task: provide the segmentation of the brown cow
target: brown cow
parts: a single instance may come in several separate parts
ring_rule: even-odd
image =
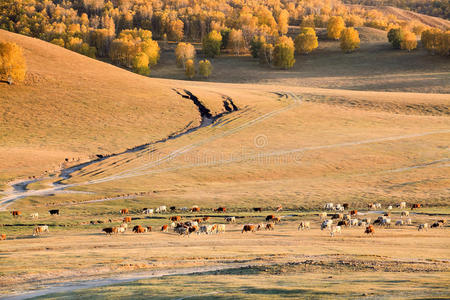
[[[373,235],[375,231],[374,228],[374,226],[372,225],[370,225],[366,227],[365,232],[366,234],[370,234]]]
[[[200,212],[200,208],[197,206],[193,206],[195,207],[192,207],[191,211],[194,212]]]
[[[352,210],[351,212],[350,210],[350,215],[355,216],[353,215],[357,215],[357,210]]]
[[[161,231],[164,232],[168,232],[168,225],[166,225],[168,224],[164,225],[161,227]]]
[[[348,227],[349,226],[349,222],[346,220],[342,220],[338,222],[337,226],[344,226]]]
[[[252,209],[254,210],[252,211],[257,212],[262,212],[262,208],[258,207],[256,207]]]
[[[199,224],[203,222],[203,219],[202,218],[199,218],[192,220],[196,222]]]
[[[345,203],[344,202],[343,207],[346,211],[349,207],[349,204],[348,203]]]
[[[255,225],[244,225],[243,230],[242,228],[242,233],[247,232],[255,232]]]
[[[173,216],[168,219],[172,220],[170,221],[177,222],[181,220],[181,216]]]
[[[134,227],[132,231],[136,233],[144,233],[148,231],[147,228],[141,226],[141,225],[138,225],[134,226]]]
[[[121,209],[120,212],[122,215],[130,213],[129,212],[129,210],[127,209]]]
[[[276,210],[278,212],[282,210],[282,208],[283,210],[282,205],[279,205]]]
[[[123,222],[126,223],[130,223],[132,220],[132,218],[128,216],[126,217],[124,217]]]
[[[117,227],[110,227],[106,228],[103,228],[102,231],[109,235],[114,234],[118,234],[118,230]]]
[[[6,234],[1,234],[0,236],[0,240],[6,240]]]
[[[12,211],[11,212],[12,216],[15,217],[19,217],[21,215],[21,211],[14,210]]]
[[[412,211],[414,209],[416,209],[423,207],[422,206],[422,204],[416,204],[418,203],[414,204],[411,206]]]
[[[205,222],[206,222],[210,220],[210,217],[208,216],[205,217],[204,216],[202,220]]]
[[[222,213],[226,212],[226,207],[218,207],[218,208],[214,210],[217,212],[224,212]]]
[[[265,217],[267,218],[264,220],[269,221],[270,221],[276,217],[273,215],[269,215]]]
[[[192,226],[191,226],[188,228],[189,234],[192,233],[196,232],[197,230],[198,232],[198,226],[194,226],[196,225]]]
[[[389,217],[391,216],[391,213],[390,212],[386,212],[385,214],[384,212],[384,216]]]
[[[148,232],[152,232],[152,226],[147,226],[147,230]]]
[[[270,223],[267,223],[266,226],[266,228],[264,229],[269,230],[274,230],[274,224]]]

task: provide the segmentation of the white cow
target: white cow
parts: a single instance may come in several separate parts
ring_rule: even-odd
[[[423,223],[425,224],[420,224],[418,227],[418,231],[423,230],[428,231],[428,223]]]
[[[400,208],[402,209],[403,207],[403,209],[406,208],[406,202],[400,202],[399,207]]]
[[[325,205],[325,209],[328,210],[333,210],[334,208],[334,204],[332,203],[326,203]]]
[[[357,226],[358,224],[358,219],[351,219],[350,222],[350,226]]]
[[[154,213],[154,209],[147,209],[142,212],[145,214],[153,214]]]
[[[232,217],[227,217],[226,216],[225,221],[231,223],[235,223],[236,221],[235,217],[234,216]]]
[[[341,234],[341,226],[334,226],[336,227],[332,227],[330,230],[330,236],[332,237],[337,233]]]
[[[35,213],[30,214],[30,217],[33,219],[38,219],[39,215],[36,211]]]
[[[332,220],[326,220],[322,222],[321,226],[321,230],[327,229],[331,228],[331,226],[333,222]]]
[[[411,225],[412,224],[412,220],[413,219],[409,218],[406,220],[406,224]]]
[[[154,210],[156,211],[154,212],[158,213],[167,212],[167,207],[165,206],[160,206]]]
[[[391,219],[386,217],[383,217],[382,222],[381,220],[381,225],[383,225],[387,227],[389,227],[391,224]]]
[[[409,211],[402,211],[401,214],[401,218],[406,217],[410,216],[409,215]]]
[[[389,210],[392,210],[393,209],[392,205],[390,205],[386,208]]]

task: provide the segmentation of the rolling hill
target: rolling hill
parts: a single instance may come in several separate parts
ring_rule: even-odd
[[[29,66],[29,76],[25,85],[1,86],[3,145],[1,152],[4,178],[35,174],[59,163],[66,157],[84,156],[86,163],[49,180],[70,184],[71,189],[97,194],[75,196],[81,201],[128,192],[159,191],[156,198],[163,204],[168,198],[187,203],[218,201],[236,206],[247,198],[274,204],[282,201],[291,205],[309,206],[321,199],[333,198],[352,199],[388,199],[392,197],[409,197],[442,203],[448,182],[444,175],[446,168],[441,166],[448,158],[448,96],[443,94],[432,94],[355,91],[275,85],[208,83],[157,79],[139,76],[113,66],[93,60],[44,42],[2,31],[0,38],[14,41],[24,47]],[[58,196],[39,198],[53,192],[52,187],[49,191],[28,191],[48,205],[58,200]],[[427,187],[428,192],[416,193],[415,185]],[[70,160],[67,165],[79,164]],[[320,189],[326,183],[327,191]],[[407,170],[417,170],[413,175]]]

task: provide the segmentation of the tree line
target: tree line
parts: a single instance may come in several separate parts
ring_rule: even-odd
[[[414,37],[424,34],[424,46],[432,52],[437,54],[448,55],[448,32],[431,29],[420,23],[410,23],[402,21],[391,15],[385,15],[378,11],[347,7],[338,0],[274,0],[268,1],[234,0],[77,0],[70,1],[51,0],[2,0],[0,4],[0,28],[26,35],[39,38],[91,57],[109,58],[113,63],[129,68],[140,74],[148,75],[152,67],[158,63],[160,56],[160,45],[166,45],[169,40],[178,42],[176,53],[177,65],[184,69],[188,77],[193,77],[192,70],[196,71],[195,62],[195,50],[190,43],[200,41],[202,45],[202,52],[205,58],[215,58],[225,49],[229,49],[237,55],[249,52],[263,64],[286,69],[291,68],[295,62],[295,54],[308,54],[318,47],[318,41],[315,30],[316,26],[327,28],[328,38],[340,41],[340,46],[344,52],[351,52],[359,48],[359,35],[355,27],[368,26],[389,31],[401,28],[398,37],[400,48],[411,50],[415,48]],[[198,67],[207,79],[212,70],[211,62],[205,59]],[[290,24],[300,26],[301,32],[293,39],[287,35]]]

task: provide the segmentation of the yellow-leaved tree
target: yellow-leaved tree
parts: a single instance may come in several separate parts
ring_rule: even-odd
[[[193,45],[189,43],[179,42],[175,50],[176,62],[177,66],[184,69],[186,60],[195,58],[196,51]]]
[[[192,79],[195,75],[195,65],[193,60],[192,59],[188,59],[185,63],[185,75],[190,79]]]
[[[25,79],[26,71],[26,64],[22,49],[21,47],[14,43],[4,42],[0,42],[0,77],[2,80],[6,80],[11,84],[15,81],[20,82]]]
[[[401,48],[402,49],[410,51],[416,48],[417,46],[417,39],[415,34],[411,32],[408,31],[403,33],[403,37],[400,44]]]
[[[133,62],[133,71],[139,74],[143,75],[147,75],[150,73],[149,64],[149,58],[144,52],[140,52],[134,57]]]
[[[314,29],[309,27],[304,27],[301,32],[295,39],[295,49],[297,53],[302,54],[307,54],[311,52],[318,47],[318,39],[317,37]]]
[[[348,27],[350,28],[345,28],[342,32],[340,39],[340,46],[343,51],[347,53],[353,52],[355,49],[359,48],[360,42],[359,34],[357,30],[356,30],[352,27]]]
[[[329,19],[327,27],[327,34],[328,38],[338,40],[341,36],[342,31],[345,27],[345,23],[342,17],[338,16],[334,16]]]

